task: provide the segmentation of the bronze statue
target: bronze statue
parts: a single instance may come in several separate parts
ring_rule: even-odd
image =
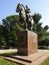
[[[27,5],[26,4],[26,8],[25,9],[24,5],[19,3],[17,6],[16,11],[17,12],[19,13],[19,20],[23,25],[24,29],[28,30],[32,30],[33,26],[33,20],[31,16],[30,17],[30,12],[31,12]]]
[[[30,17],[30,12],[31,12],[27,5],[26,6],[26,16],[27,28],[30,30],[32,30],[33,26],[33,20],[31,16]]]

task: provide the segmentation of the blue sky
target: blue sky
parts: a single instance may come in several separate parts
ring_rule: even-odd
[[[21,3],[25,5],[23,6],[28,5],[31,10],[31,14],[38,13],[40,13],[42,16],[41,20],[39,21],[43,23],[43,26],[48,25],[49,27],[49,0],[0,0],[0,25],[2,23],[2,19],[8,17],[6,16],[15,15],[17,14],[15,10],[18,3]]]

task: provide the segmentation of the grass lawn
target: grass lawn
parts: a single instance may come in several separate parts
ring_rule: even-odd
[[[0,57],[0,65],[21,65],[16,63],[3,59],[5,58]]]
[[[49,58],[45,60],[41,65],[49,65]]]

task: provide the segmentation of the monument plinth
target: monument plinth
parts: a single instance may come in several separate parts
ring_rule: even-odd
[[[20,31],[18,34],[18,43],[17,41],[18,45],[17,43],[18,53],[25,55],[27,55],[27,56],[32,54],[36,52],[37,52],[38,46],[38,38],[36,33],[29,31]]]

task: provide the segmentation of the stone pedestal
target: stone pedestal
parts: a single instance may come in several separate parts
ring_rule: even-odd
[[[18,33],[18,42],[17,43],[18,53],[25,55],[27,55],[27,56],[32,54],[36,52],[37,52],[38,46],[38,38],[36,33],[29,31],[22,31]]]

